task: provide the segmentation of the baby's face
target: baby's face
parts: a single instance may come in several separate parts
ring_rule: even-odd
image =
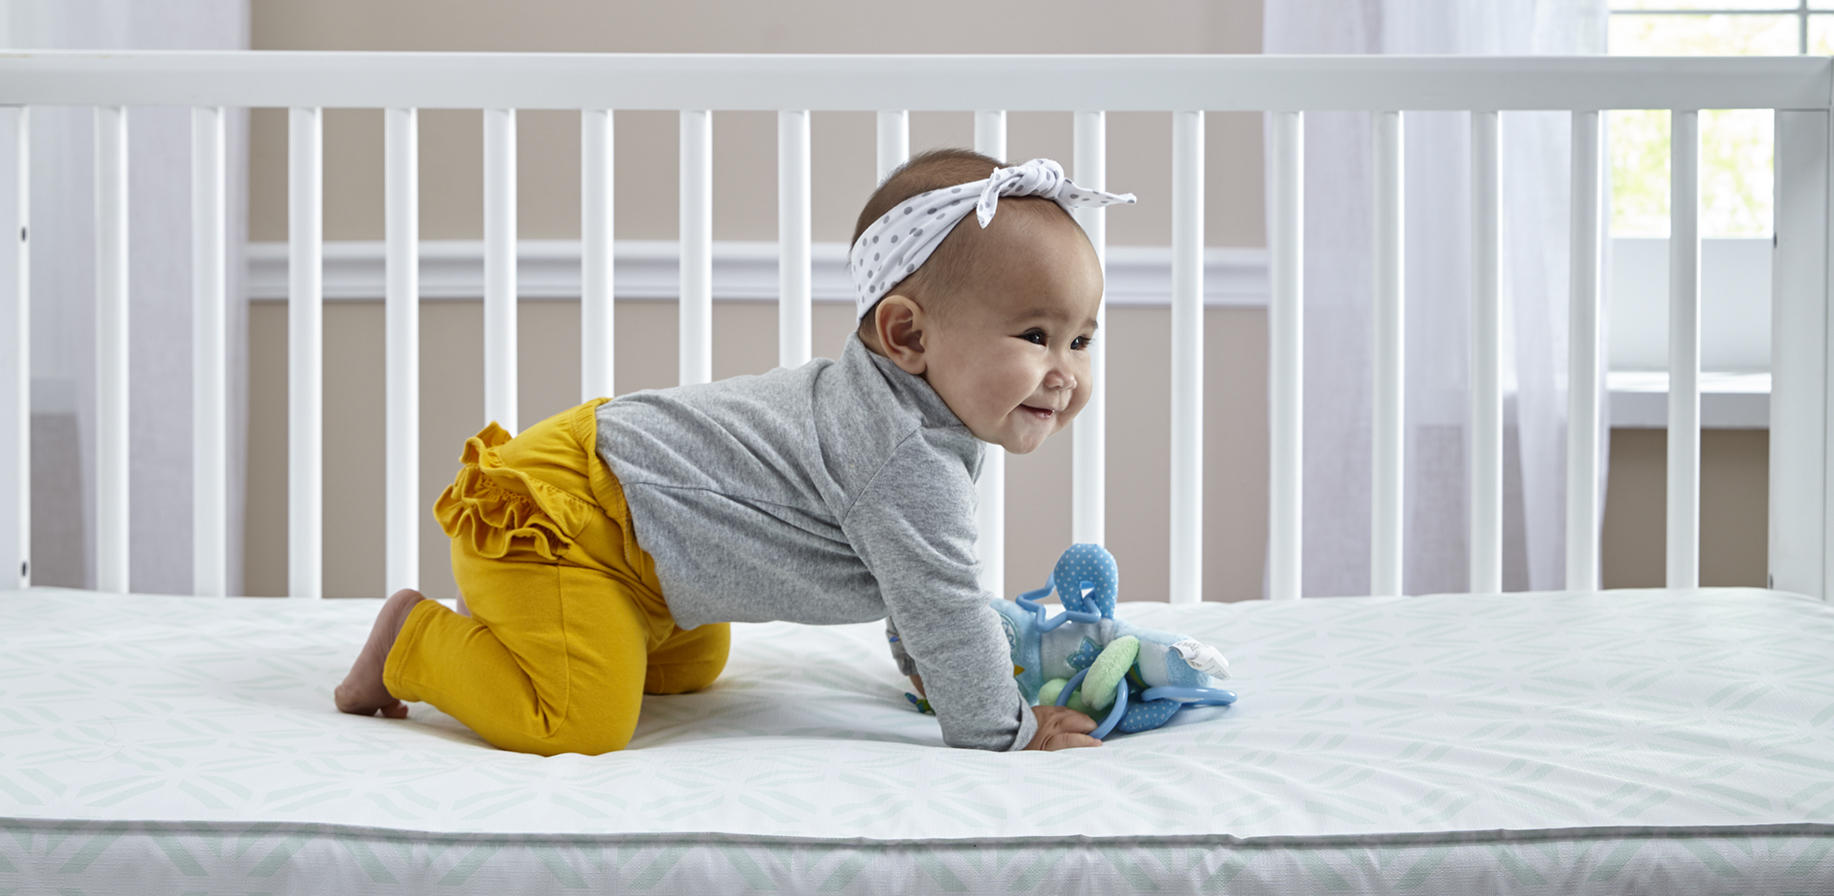
[[[1088,347],[1094,336],[1103,287],[1099,262],[1075,224],[1063,219],[1027,222],[1032,226],[1002,230],[999,217],[984,236],[993,238],[999,261],[950,302],[948,312],[925,341],[928,382],[977,438],[1025,455],[1068,424],[1089,401],[1093,385]]]

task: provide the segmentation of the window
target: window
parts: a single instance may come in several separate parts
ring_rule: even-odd
[[[1607,50],[1613,55],[1782,55],[1834,53],[1834,0],[1698,0],[1612,0]],[[1701,236],[1706,237],[1769,237],[1772,227],[1772,168],[1773,114],[1767,110],[1706,110],[1701,115]],[[1668,232],[1669,173],[1668,169],[1669,113],[1665,110],[1610,112],[1609,122],[1612,188],[1612,235],[1620,237],[1665,237]]]
[[[1773,112],[1766,110],[1702,110],[1700,121],[1702,423],[1709,427],[1767,427],[1770,347],[1770,238],[1774,224]],[[1607,114],[1611,186],[1610,385],[1613,426],[1658,427],[1666,425],[1670,111],[1626,110]],[[1834,53],[1834,0],[1610,0],[1608,50],[1611,55],[1785,55]]]

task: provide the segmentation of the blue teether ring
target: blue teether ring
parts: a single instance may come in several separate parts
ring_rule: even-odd
[[[1117,684],[1114,703],[1107,716],[1090,735],[1097,739],[1104,739],[1115,727],[1126,713],[1128,707],[1129,685],[1124,675]],[[1067,702],[1088,673],[1090,669],[1081,669],[1064,686],[1056,700],[1056,706],[1066,706]]]
[[[1148,702],[1161,699],[1175,700],[1189,706],[1216,706],[1229,705],[1236,702],[1237,696],[1234,692],[1226,689],[1161,686],[1150,688],[1142,693],[1141,699]]]

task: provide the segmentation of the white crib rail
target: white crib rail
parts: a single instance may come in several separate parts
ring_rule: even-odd
[[[289,111],[289,287],[288,310],[289,365],[288,412],[288,481],[289,595],[296,597],[322,597],[323,318],[322,303],[322,109],[315,107],[295,107]],[[120,591],[128,588],[124,571]]]
[[[680,254],[679,382],[685,385],[712,381],[712,112],[707,110],[683,110],[680,114]]]
[[[779,162],[779,365],[785,367],[799,366],[812,358],[812,258],[811,157],[809,112],[805,110],[785,110],[779,112],[778,158]],[[608,259],[612,248],[608,245],[603,248]]]
[[[96,584],[103,591],[127,591],[129,575],[129,397],[128,208],[127,109],[119,106],[98,106],[95,115],[96,277],[97,362],[96,397]]]
[[[977,555],[982,565],[979,581],[984,589],[997,594],[1005,594],[1005,482],[1006,452],[1002,446],[992,445],[985,452],[980,476],[977,482]],[[974,150],[992,158],[1004,160],[1007,155],[1007,121],[1005,111],[978,110],[974,115]]]
[[[1173,114],[1172,600],[1202,597],[1203,110],[1269,110],[1270,375],[1269,596],[1289,599],[1301,594],[1303,113],[1314,110],[1366,110],[1376,114],[1376,399],[1371,591],[1401,592],[1403,450],[1402,110],[1472,110],[1473,222],[1471,589],[1501,588],[1502,386],[1498,370],[1502,112],[1559,108],[1574,113],[1568,577],[1571,588],[1597,584],[1599,332],[1599,109],[1664,107],[1675,111],[1668,584],[1698,582],[1697,108],[1779,109],[1770,565],[1776,587],[1822,594],[1829,560],[1827,303],[1830,61],[1816,58],[1726,59],[1301,57],[827,56],[133,52],[39,52],[0,59],[0,125],[12,124],[15,200],[0,212],[21,234],[1,256],[0,311],[14,332],[0,342],[0,497],[15,509],[0,516],[0,565],[29,583],[29,379],[25,106],[72,105],[98,108],[98,584],[127,589],[126,115],[136,105],[180,105],[194,108],[198,444],[197,590],[220,594],[226,567],[222,471],[222,108],[290,108],[289,590],[298,597],[321,594],[321,111],[325,107],[386,108],[388,459],[386,467],[388,587],[417,584],[417,109],[484,109],[487,415],[516,430],[515,115],[518,109],[572,109],[582,114],[582,396],[612,392],[612,109],[676,110],[681,120],[681,382],[711,378],[712,109],[769,110],[779,113],[780,361],[794,365],[810,355],[809,116],[831,110],[876,109],[880,175],[909,157],[909,110],[1037,109],[1075,113],[1072,176],[1095,187],[1105,180],[1105,111],[1165,111]],[[1099,391],[1074,435],[1073,536],[1099,540],[1105,532],[1103,401]],[[1002,586],[1003,454],[992,451],[982,476],[983,581]],[[975,113],[976,148],[1005,157],[1005,113]],[[1078,214],[1099,254],[1106,252],[1102,214]]]
[[[1699,149],[1698,112],[1689,107],[1671,112],[1671,168],[1669,356],[1667,466],[1666,586],[1674,588],[1693,588],[1699,585],[1699,477],[1700,473],[1699,400],[1700,349],[1699,326]]]
[[[424,511],[418,496],[419,462],[419,269],[418,112],[413,109],[392,108],[385,111],[385,238],[386,242],[385,337],[385,592],[419,587],[418,540],[420,516]]]
[[[614,141],[614,120],[610,109],[589,109],[581,111],[582,194],[581,198],[582,282],[581,333],[582,376],[580,397],[583,402],[615,394],[613,279]]]
[[[203,596],[226,596],[228,591],[228,543],[227,360],[226,177],[224,111],[221,107],[193,108],[192,222],[193,282],[193,592]]]
[[[1485,110],[1471,113],[1471,171],[1472,293],[1470,319],[1469,441],[1468,482],[1470,515],[1469,532],[1469,590],[1476,594],[1502,591],[1503,459],[1503,396],[1501,372],[1501,225],[1500,124],[1498,112]]]
[[[1830,116],[1826,109],[1778,112],[1776,116],[1776,162],[1775,247],[1772,276],[1773,324],[1768,557],[1771,587],[1827,597],[1834,547],[1828,540],[1834,529],[1827,525],[1828,499],[1828,402],[1831,398],[1827,301],[1829,286],[1829,171],[1834,158],[1830,145]]]
[[[1269,488],[1270,498],[1267,597],[1278,600],[1301,597],[1303,426],[1303,169],[1304,137],[1302,112],[1281,110],[1269,114],[1268,242],[1270,251],[1269,346]]]
[[[516,117],[514,108],[485,108],[483,112],[484,184],[484,365],[485,417],[498,423],[512,435],[518,432],[517,259]]]
[[[1107,338],[1101,331],[1106,325],[1107,302],[1103,302],[1097,311],[1097,337],[1088,348],[1093,384],[1089,401],[1072,425],[1072,542],[1077,543],[1104,543],[1106,506],[1105,497],[1106,368]],[[1075,112],[1073,127],[1073,155],[1070,176],[1080,186],[1106,191],[1106,125],[1105,112]],[[1078,209],[1073,214],[1089,238],[1106,279],[1106,208],[1094,207]]]
[[[1183,110],[1173,112],[1173,209],[1171,324],[1171,445],[1170,596],[1174,602],[1198,601],[1202,594],[1202,566],[1203,308],[1202,301],[1204,112]]]
[[[1403,584],[1403,508],[1405,315],[1403,258],[1404,238],[1403,121],[1401,112],[1384,111],[1372,115],[1374,188],[1373,217],[1374,281],[1372,326],[1374,338],[1374,417],[1372,425],[1372,455],[1371,595],[1401,595]]]
[[[1602,236],[1601,197],[1603,143],[1599,112],[1589,110],[1572,112],[1571,142],[1572,162],[1570,261],[1566,582],[1568,589],[1594,589],[1601,585],[1600,538],[1601,493],[1598,462],[1601,434],[1599,386],[1604,366],[1604,349],[1601,337],[1602,294],[1600,289]]]
[[[0,204],[0,587],[27,587],[30,583],[31,530],[30,373],[30,273],[29,269],[30,155],[30,109],[13,106],[0,108],[0,177],[9,180],[15,201]]]

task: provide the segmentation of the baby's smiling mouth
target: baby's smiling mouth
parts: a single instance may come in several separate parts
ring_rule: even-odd
[[[1042,407],[1030,405],[1021,405],[1022,408],[1033,415],[1043,419],[1050,419],[1058,412],[1054,409],[1049,407]]]

